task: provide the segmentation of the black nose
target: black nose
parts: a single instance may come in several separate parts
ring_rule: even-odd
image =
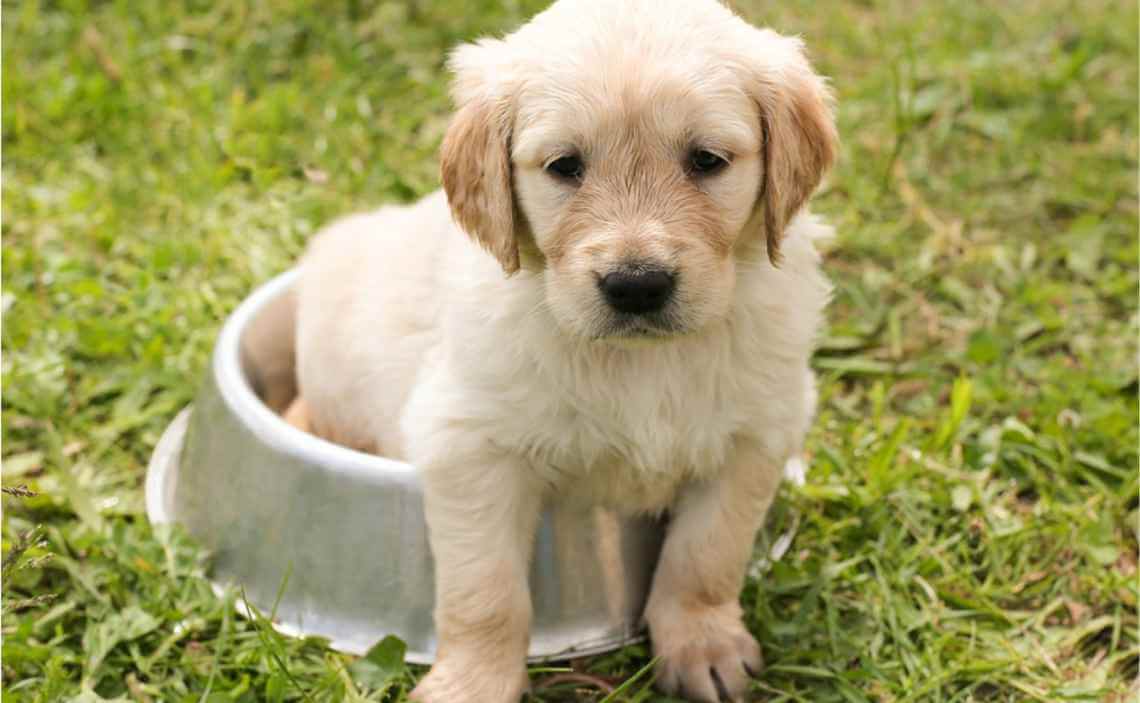
[[[623,271],[610,273],[600,280],[599,285],[607,302],[615,309],[623,313],[640,314],[655,312],[663,308],[668,301],[675,287],[673,275],[662,270],[649,270],[637,272],[627,272]]]

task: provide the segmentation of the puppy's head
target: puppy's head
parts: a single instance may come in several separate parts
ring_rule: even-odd
[[[496,257],[508,275],[524,267],[544,276],[546,301],[563,330],[586,337],[616,340],[655,339],[696,330],[727,315],[732,305],[738,260],[779,262],[783,232],[834,160],[837,141],[828,90],[806,61],[800,41],[751,27],[714,0],[561,0],[510,37],[463,46],[452,55],[458,110],[441,147],[442,179],[454,216],[465,231]]]

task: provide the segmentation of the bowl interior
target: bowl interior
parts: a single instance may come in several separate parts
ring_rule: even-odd
[[[242,375],[250,390],[267,406],[277,414],[283,414],[296,395],[297,387],[295,368],[295,323],[296,295],[291,285],[261,305],[240,332],[239,345],[239,358]]]

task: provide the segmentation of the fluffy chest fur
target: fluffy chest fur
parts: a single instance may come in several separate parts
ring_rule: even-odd
[[[601,501],[610,496],[640,496],[651,504],[667,502],[679,481],[709,475],[724,462],[734,436],[749,422],[749,403],[743,395],[750,384],[738,377],[739,360],[733,350],[731,332],[726,328],[711,338],[685,340],[668,346],[626,349],[579,344],[554,354],[532,359],[535,385],[520,405],[524,412],[501,418],[498,431],[528,453],[536,470],[558,488]],[[703,359],[705,363],[691,364],[693,358]]]
[[[808,361],[829,290],[819,271],[807,230],[791,245],[785,266],[777,270],[762,262],[741,267],[737,283],[737,302],[728,318],[685,338],[628,347],[570,338],[560,332],[540,303],[539,280],[472,275],[458,284],[441,311],[439,346],[425,364],[405,428],[413,434],[443,421],[473,427],[502,447],[526,457],[536,473],[557,491],[602,502],[635,502],[641,510],[657,510],[669,503],[682,482],[714,476],[728,457],[738,436],[746,435],[769,447],[777,468],[799,445],[811,414]],[[499,305],[474,307],[469,301],[499,300]]]

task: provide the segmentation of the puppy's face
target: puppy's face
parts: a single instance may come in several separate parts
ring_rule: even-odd
[[[442,149],[442,175],[452,209],[463,228],[495,255],[509,274],[521,267],[543,272],[546,302],[563,330],[585,337],[626,342],[693,332],[726,315],[732,306],[737,262],[765,252],[775,264],[784,227],[814,189],[834,155],[835,135],[823,82],[810,70],[797,42],[750,27],[712,0],[631,0],[617,4],[587,0],[563,0],[508,39],[463,47],[453,57],[459,110]]]
[[[700,80],[697,67],[649,66],[632,61],[562,78],[554,85],[543,79],[518,94],[512,155],[515,193],[534,243],[544,258],[547,302],[564,329],[597,338],[656,338],[697,330],[710,320],[724,316],[731,304],[735,278],[735,247],[753,211],[760,185],[762,133],[755,107],[727,70],[707,67],[722,74],[714,80]]]

